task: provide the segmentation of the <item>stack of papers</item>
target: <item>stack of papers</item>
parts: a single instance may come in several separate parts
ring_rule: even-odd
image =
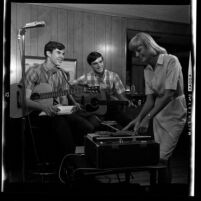
[[[64,106],[60,105],[56,107],[60,108],[59,109],[59,112],[58,110],[57,115],[63,115],[72,114],[75,110],[76,112],[76,107],[74,106]],[[39,116],[47,115],[44,111],[40,113]]]

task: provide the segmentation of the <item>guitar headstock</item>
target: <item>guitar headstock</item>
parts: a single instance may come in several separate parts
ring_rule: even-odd
[[[71,86],[71,93],[77,94],[78,95],[82,93],[85,93],[90,94],[88,93],[92,94],[95,94],[100,93],[100,86],[96,86],[80,85],[73,85],[75,86]]]
[[[100,86],[86,86],[84,91],[86,92],[84,93],[88,93],[95,94],[100,93]]]

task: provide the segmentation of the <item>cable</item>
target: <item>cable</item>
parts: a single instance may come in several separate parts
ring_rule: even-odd
[[[77,173],[78,172],[83,170],[84,171],[90,171],[88,172],[86,172],[86,176],[87,174],[88,173],[88,175],[93,174],[91,175],[95,174],[93,175],[98,174],[96,175],[100,174],[99,175],[112,172],[114,170],[110,169],[105,169],[93,168],[87,167],[89,168],[78,168],[73,171],[72,175],[76,175]],[[66,183],[63,179],[61,173],[62,175],[62,168],[64,161],[67,157],[76,156],[83,156],[86,154],[68,154],[64,156],[61,162],[61,164],[59,168],[59,178],[61,182],[65,184]]]
[[[64,156],[59,167],[59,170],[58,175],[61,182],[65,184],[66,182],[62,179],[61,174],[63,164],[65,159],[70,156],[74,156],[77,154],[68,154]],[[80,154],[80,156],[82,155],[84,154]]]

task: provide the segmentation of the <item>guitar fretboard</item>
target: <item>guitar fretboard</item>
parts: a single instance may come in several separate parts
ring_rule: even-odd
[[[51,92],[39,93],[34,93],[32,94],[32,98],[31,98],[32,100],[43,99],[54,98],[66,95],[69,93],[72,94],[87,93],[88,93],[88,89],[87,89],[84,87],[71,86],[68,90],[56,91]]]
[[[128,101],[114,100],[93,100],[90,102],[95,103],[101,105],[113,104],[128,105]]]

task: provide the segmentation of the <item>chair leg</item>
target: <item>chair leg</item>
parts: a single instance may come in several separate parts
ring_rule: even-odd
[[[125,183],[130,183],[130,178],[131,172],[130,171],[126,171],[125,174]]]
[[[157,170],[155,169],[151,170],[150,171],[150,185],[155,185],[157,182],[156,183],[157,179]]]
[[[164,164],[168,166],[167,167],[162,169],[159,169],[158,172],[158,183],[163,184],[170,184],[172,179],[172,174],[170,162],[170,157],[167,161],[163,161]]]

